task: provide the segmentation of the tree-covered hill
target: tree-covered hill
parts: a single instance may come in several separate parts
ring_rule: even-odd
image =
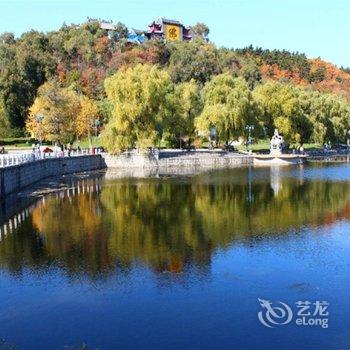
[[[88,22],[81,25],[65,25],[57,31],[43,33],[33,30],[23,34],[17,39],[10,33],[5,33],[0,36],[0,136],[16,136],[24,133],[35,98],[41,94],[48,94],[52,89],[68,89],[85,98],[85,105],[97,110],[103,121],[107,121],[112,107],[104,86],[105,79],[128,67],[134,67],[140,64],[155,65],[169,75],[172,84],[176,85],[191,82],[204,92],[211,88],[201,89],[217,75],[228,73],[231,77],[244,79],[250,91],[260,88],[252,95],[256,96],[269,89],[261,86],[270,80],[296,88],[294,92],[301,88],[315,95],[324,92],[337,95],[345,101],[350,99],[350,69],[340,68],[319,59],[309,59],[303,54],[290,52],[283,50],[267,50],[251,47],[240,49],[219,48],[198,35],[192,42],[166,43],[159,41],[147,41],[141,45],[128,43],[127,38],[128,29],[120,22],[113,33],[101,29],[98,22]],[[314,117],[318,120],[331,117],[330,113],[321,115],[316,113]],[[37,100],[34,110],[38,111],[43,108]],[[61,90],[56,96],[69,96]],[[82,124],[89,113],[82,113]],[[46,81],[49,85],[39,89]]]

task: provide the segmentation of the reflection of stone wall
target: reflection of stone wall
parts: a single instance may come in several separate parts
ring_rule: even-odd
[[[83,156],[78,156],[70,158],[58,158],[46,159],[33,162],[16,165],[3,168],[0,169],[0,199],[11,193],[19,191],[25,187],[45,178],[53,176],[62,175],[80,172],[89,171],[100,169],[105,167],[103,159],[100,155],[87,155]]]

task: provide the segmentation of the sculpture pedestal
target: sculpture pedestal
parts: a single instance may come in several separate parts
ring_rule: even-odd
[[[275,156],[275,155],[270,154],[268,155],[255,155],[254,158],[254,165],[284,165],[301,164],[306,161],[307,156],[305,155],[288,155],[290,154],[279,155]]]
[[[271,149],[270,152],[270,156],[273,157],[278,157],[282,155],[282,151],[279,149]]]

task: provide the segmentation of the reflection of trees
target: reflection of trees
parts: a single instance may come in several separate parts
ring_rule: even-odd
[[[182,270],[189,256],[191,261],[200,265],[208,262],[211,251],[209,242],[204,237],[199,219],[195,212],[193,194],[189,185],[179,186],[172,186],[170,182],[157,183],[152,181],[143,181],[131,184],[122,182],[103,191],[101,195],[101,201],[105,207],[106,217],[104,224],[112,228],[110,233],[109,242],[110,252],[112,256],[128,264],[135,260],[140,260],[152,266],[157,270],[168,270],[176,272]]]
[[[225,184],[219,187],[203,186],[196,187],[196,212],[201,213],[203,227],[205,231],[211,234],[210,238],[218,245],[230,244],[235,238],[253,236],[264,234],[275,234],[284,232],[295,227],[300,227],[306,225],[319,225],[324,223],[326,213],[339,211],[350,197],[350,189],[346,183],[335,183],[315,180],[298,185],[292,180],[285,179],[282,187],[276,197],[269,183],[253,184],[252,189],[254,199],[252,203],[247,202],[247,191],[246,186]]]
[[[113,272],[116,268],[127,271],[136,261],[146,264],[155,271],[181,272],[189,264],[205,268],[209,265],[211,255],[216,248],[226,246],[236,240],[258,235],[271,235],[285,232],[292,228],[308,225],[320,225],[334,220],[347,212],[345,208],[350,197],[350,187],[345,183],[338,183],[316,180],[299,183],[291,179],[283,179],[281,188],[276,195],[267,181],[255,181],[252,185],[253,201],[247,201],[248,184],[244,181],[231,181],[227,179],[217,183],[204,180],[201,176],[188,180],[121,180],[106,184],[101,193],[86,192],[66,198],[48,197],[37,205],[32,214],[13,234],[7,235],[0,243],[0,264],[12,271],[20,271],[22,267],[38,268],[53,264],[61,267],[70,275],[87,274],[94,277]]]
[[[11,233],[1,240],[0,245],[0,266],[5,267],[15,274],[20,273],[23,267],[27,267],[33,269],[40,268],[40,266],[46,266],[50,264],[51,258],[44,247],[44,243],[40,235],[33,229],[32,220],[28,219],[21,224],[12,235]]]

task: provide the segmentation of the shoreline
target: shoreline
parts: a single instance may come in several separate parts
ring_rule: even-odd
[[[36,183],[48,183],[55,184],[46,189],[46,193],[50,193],[62,179],[62,176],[76,174],[81,177],[81,174],[93,173],[97,170],[106,169],[125,177],[140,177],[159,176],[160,172],[166,176],[177,175],[187,176],[200,171],[250,166],[254,166],[254,157],[261,157],[261,155],[230,152],[219,150],[202,150],[198,151],[176,150],[162,150],[145,154],[134,151],[125,152],[120,155],[111,155],[104,153],[93,155],[87,155],[75,157],[51,158],[0,168],[0,195],[2,201],[10,196],[17,195],[36,187]],[[350,154],[326,154],[320,155],[303,156],[308,162],[341,162],[350,163]]]
[[[188,178],[203,173],[219,170],[237,169],[255,166],[252,164],[237,164],[234,166],[211,166],[195,166],[197,165],[178,167],[159,167],[137,168],[133,167],[123,168],[108,168],[58,175],[45,178],[29,185],[16,192],[10,194],[1,200],[0,215],[0,223],[11,221],[11,227],[16,225],[30,212],[30,208],[35,207],[39,200],[45,200],[45,197],[53,195],[65,198],[78,193],[92,193],[100,190],[103,181],[107,180],[131,178],[136,179],[145,179],[150,178],[157,179],[165,179],[173,177]],[[331,163],[327,161],[321,162],[319,160],[310,162],[310,164],[321,163]],[[275,166],[264,166],[267,168],[276,167]],[[350,154],[346,157],[350,158]]]

